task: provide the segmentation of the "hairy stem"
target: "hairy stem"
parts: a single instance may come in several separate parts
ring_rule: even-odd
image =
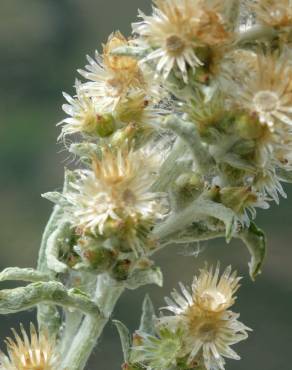
[[[39,252],[38,264],[37,265],[37,270],[43,273],[47,274],[54,280],[56,276],[56,273],[54,273],[49,269],[47,261],[47,250],[48,240],[57,228],[63,217],[63,212],[62,208],[58,205],[56,205],[53,211],[47,224],[43,235]],[[55,336],[58,331],[61,324],[60,317],[58,311],[56,307],[52,305],[44,305],[42,304],[38,306],[37,318],[39,327],[47,329],[49,331],[50,335]],[[63,190],[65,193],[72,177],[72,172],[67,170],[66,169]]]
[[[193,156],[196,168],[200,173],[204,174],[210,172],[214,168],[215,162],[204,145],[202,143],[201,139],[198,134],[196,128],[195,124],[183,120],[178,117],[169,116],[166,120],[164,124],[166,128],[168,128],[178,135],[183,142],[187,144]]]
[[[99,316],[91,316],[87,315],[84,319],[69,349],[63,357],[62,369],[79,370],[83,370],[103,330],[111,315],[116,303],[123,291],[124,287],[115,285],[107,275],[100,275],[98,278],[94,301],[100,308],[103,314],[103,317]]]
[[[161,192],[165,191],[169,188],[169,184],[173,182],[183,171],[189,169],[187,168],[188,164],[186,162],[183,167],[179,160],[186,154],[189,150],[186,143],[178,137],[169,155],[164,162],[160,170],[158,178],[152,187],[151,191],[161,191]],[[189,166],[191,166],[191,162]]]

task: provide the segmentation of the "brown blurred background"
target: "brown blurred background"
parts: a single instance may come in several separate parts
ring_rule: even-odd
[[[64,117],[61,108],[63,91],[71,93],[77,69],[85,64],[85,55],[93,53],[114,29],[130,34],[130,23],[135,20],[138,7],[146,12],[150,12],[151,0],[1,0],[0,9],[0,230],[1,234],[0,269],[10,266],[35,266],[41,234],[51,211],[51,204],[40,197],[40,193],[61,188],[64,166],[70,166],[70,161],[62,146],[55,143],[59,131],[54,125]],[[173,248],[163,252],[157,258],[165,274],[165,287],[161,289],[154,287],[126,293],[119,303],[114,313],[114,317],[123,321],[133,330],[138,325],[141,303],[146,290],[150,291],[151,296],[157,307],[163,305],[163,298],[179,281],[190,282],[193,274],[205,260],[221,260],[223,266],[232,263],[244,277],[236,308],[241,314],[242,321],[254,329],[248,341],[235,347],[243,357],[241,362],[228,361],[227,370],[290,370],[292,345],[292,208],[292,185],[287,191],[290,198],[282,201],[279,207],[274,206],[268,211],[258,213],[257,223],[266,230],[269,242],[269,251],[264,271],[255,284],[249,280],[247,266],[249,255],[241,243],[233,242],[227,247],[224,240],[203,244],[204,250],[198,258],[184,255],[181,250]],[[110,323],[100,341],[100,345],[92,357],[88,370],[119,370],[121,362],[121,353],[118,336]],[[20,321],[27,323],[34,318],[34,311],[23,314],[1,317],[0,334],[1,340],[10,333],[9,327],[18,327]],[[1,287],[13,286],[13,284],[2,284]]]

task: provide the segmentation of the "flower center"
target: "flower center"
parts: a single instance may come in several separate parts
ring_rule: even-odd
[[[123,192],[122,197],[123,201],[128,204],[135,204],[136,200],[136,196],[135,195],[130,189],[127,189]]]
[[[122,81],[120,79],[116,78],[112,78],[107,80],[107,94],[111,97],[118,97],[122,95],[124,89],[124,85]]]
[[[179,37],[175,35],[170,35],[166,40],[166,48],[169,53],[176,55],[181,54],[185,47],[185,44],[183,40]]]
[[[199,328],[198,334],[199,334],[201,340],[202,340],[205,342],[213,342],[216,336],[216,325],[213,324],[215,323],[208,322],[203,324]]]
[[[278,110],[279,104],[279,98],[277,94],[271,91],[267,90],[265,91],[261,91],[257,93],[254,97],[253,101],[256,111],[259,112],[269,113]]]
[[[209,290],[204,291],[202,295],[200,297],[200,305],[205,309],[209,311],[215,311],[215,312],[227,303],[227,297],[223,294],[217,290],[213,290],[209,289]]]

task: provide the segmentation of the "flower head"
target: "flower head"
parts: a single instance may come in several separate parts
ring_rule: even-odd
[[[93,134],[103,136],[105,136],[113,132],[114,128],[114,121],[112,116],[108,114],[100,114],[97,106],[91,97],[87,96],[82,89],[81,83],[77,80],[75,85],[76,89],[76,96],[72,97],[64,92],[63,94],[68,103],[63,105],[63,109],[69,116],[60,122],[58,125],[63,125],[60,138],[67,135],[78,133]]]
[[[180,356],[182,349],[183,342],[182,341],[182,333],[180,330],[173,332],[166,328],[161,328],[159,331],[157,336],[151,335],[144,333],[139,333],[139,339],[140,345],[133,347],[135,355],[136,362],[146,362],[151,369],[156,370],[168,369],[171,366],[176,364],[177,357]]]
[[[272,130],[276,128],[278,123],[283,124],[292,125],[292,86],[291,82],[292,78],[292,70],[290,65],[282,59],[272,55],[268,56],[258,55],[256,70],[250,74],[250,75],[242,85],[239,96],[239,104],[251,113],[256,115],[261,123],[269,126]]]
[[[207,370],[223,370],[225,362],[224,357],[239,359],[239,356],[229,347],[232,345],[246,338],[248,328],[237,320],[239,315],[227,310],[234,304],[235,300],[234,294],[239,287],[239,279],[234,271],[233,274],[230,266],[225,270],[219,279],[219,264],[214,270],[212,267],[203,269],[198,277],[195,277],[192,287],[192,293],[181,284],[182,295],[175,290],[172,294],[173,300],[166,298],[168,304],[167,309],[173,312],[176,316],[165,316],[160,319],[160,325],[165,325],[173,330],[182,329],[184,332],[184,354],[188,356],[190,363],[194,360],[202,359]]]
[[[254,1],[249,1],[251,9],[255,11],[257,17],[260,22],[269,26],[278,27],[292,27],[292,4],[291,0],[256,0]]]
[[[106,227],[109,223],[113,223],[122,229],[125,227],[134,227],[134,230],[141,222],[149,223],[161,217],[164,211],[164,208],[161,201],[161,193],[153,193],[150,189],[156,177],[156,172],[160,165],[158,158],[145,151],[135,151],[131,149],[121,149],[115,150],[108,147],[104,147],[100,158],[94,157],[92,163],[92,169],[78,171],[78,178],[70,184],[71,190],[65,194],[65,198],[68,204],[67,210],[73,225],[84,232],[90,232],[95,235],[97,234],[104,235]]]
[[[233,305],[235,301],[234,293],[238,290],[240,278],[236,276],[236,272],[231,273],[231,266],[227,267],[219,280],[219,274],[220,270],[218,264],[214,271],[212,266],[208,269],[202,269],[199,276],[194,278],[192,289],[193,291],[193,298],[201,309],[210,312],[221,312],[227,309]]]
[[[186,83],[188,79],[187,72],[188,67],[195,69],[204,64],[196,52],[196,48],[200,48],[217,44],[227,37],[221,18],[215,9],[207,6],[204,1],[196,0],[156,0],[152,16],[147,16],[140,12],[141,22],[133,24],[133,30],[140,36],[140,40],[154,50],[144,59],[145,62],[153,60],[157,60],[157,74],[162,73],[164,78],[167,78],[171,70],[177,67]]]
[[[33,324],[31,324],[29,337],[21,325],[21,337],[13,330],[15,339],[7,338],[7,349],[8,355],[0,354],[0,369],[7,370],[55,370],[60,368],[60,364],[58,356],[55,349],[55,345],[54,341],[50,341],[47,334],[43,333],[37,333]]]
[[[117,73],[123,73],[127,71],[134,74],[138,71],[139,67],[138,66],[138,62],[133,58],[128,56],[112,55],[112,52],[117,48],[122,47],[128,45],[128,40],[119,32],[113,32],[109,37],[107,43],[103,47],[103,55],[104,65],[109,69]]]
[[[132,90],[138,89],[145,90],[146,88],[146,82],[142,72],[134,58],[121,56],[114,56],[110,53],[119,46],[127,45],[127,40],[119,33],[115,33],[110,36],[106,45],[104,45],[104,51],[103,55],[99,55],[97,51],[94,59],[88,56],[87,59],[89,63],[85,68],[87,70],[79,70],[79,73],[84,77],[90,81],[83,84],[82,88],[86,95],[90,96],[96,104],[99,110],[106,112],[113,112],[122,99],[126,97]]]

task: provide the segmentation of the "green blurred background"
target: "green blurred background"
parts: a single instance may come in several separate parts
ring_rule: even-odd
[[[56,141],[59,130],[54,125],[64,117],[61,108],[63,91],[71,93],[77,69],[85,64],[85,55],[93,53],[114,29],[130,34],[130,23],[135,20],[138,7],[149,13],[151,5],[148,0],[1,0],[0,9],[0,227],[1,235],[0,268],[11,266],[35,266],[41,235],[51,210],[51,204],[40,197],[40,193],[61,188],[64,166],[70,166],[72,159]],[[245,276],[235,310],[241,311],[241,320],[254,329],[248,341],[235,347],[243,357],[241,362],[228,361],[227,370],[291,370],[292,332],[292,231],[291,227],[292,213],[292,187],[289,188],[290,198],[282,201],[279,207],[274,206],[268,211],[258,213],[258,224],[267,231],[269,243],[269,251],[264,271],[255,284],[249,280],[247,267],[248,253],[240,243],[233,242],[228,247],[223,240],[202,245],[204,251],[196,258],[173,247],[157,256],[157,263],[161,264],[165,275],[165,287],[161,289],[154,287],[147,289],[157,307],[164,305],[163,298],[179,281],[190,282],[193,274],[205,260],[214,261],[220,259],[223,265],[231,263]],[[100,345],[92,357],[88,370],[119,370],[122,359],[118,336],[110,323],[100,341]],[[123,321],[133,330],[137,327],[141,304],[146,288],[135,292],[127,292],[122,298],[113,316]],[[23,314],[1,317],[0,334],[2,340],[10,333],[10,327],[17,327],[20,321],[27,323],[34,318],[34,311]]]

